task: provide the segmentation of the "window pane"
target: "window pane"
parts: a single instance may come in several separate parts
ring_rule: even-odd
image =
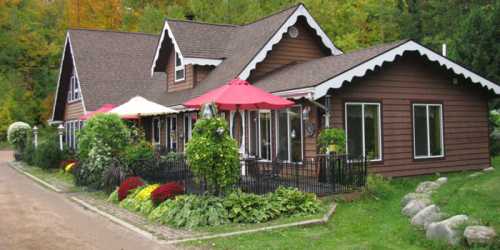
[[[421,105],[417,106],[414,106],[414,130],[415,156],[428,156],[428,151],[427,144],[428,146],[427,135],[427,123],[426,110],[426,106]]]
[[[155,143],[159,143],[160,141],[160,126],[159,121],[158,119],[154,119],[153,122],[153,139]]]
[[[238,112],[235,112],[233,116],[232,127],[232,132],[233,138],[237,141],[238,147],[240,147],[242,142],[243,134],[243,126],[241,114],[238,110]]]
[[[284,161],[289,159],[288,158],[288,129],[287,125],[288,119],[287,114],[287,110],[279,110],[278,112],[277,110],[278,116],[278,122],[277,126],[278,130],[277,136],[278,148],[277,158]]]
[[[260,113],[260,158],[270,160],[271,158],[271,145],[270,128],[271,114],[269,113]]]
[[[439,106],[429,106],[429,124],[430,148],[430,152],[432,156],[437,156],[442,155],[442,151],[441,144],[442,146],[441,137],[441,132],[442,134],[441,127],[441,107]]]
[[[348,154],[352,157],[358,157],[363,156],[362,130],[362,104],[348,104],[346,108],[347,120],[346,128],[347,130],[347,150]]]
[[[181,60],[178,53],[176,53],[176,66],[181,66],[182,64]]]
[[[181,70],[176,70],[175,75],[175,76],[177,80],[179,79],[183,79],[184,77],[184,69],[179,69]]]
[[[292,107],[294,108],[290,108],[289,113],[290,125],[291,157],[291,161],[295,162],[302,161],[302,139],[301,116],[301,108],[299,107]]]
[[[190,121],[189,116],[190,115],[186,114],[184,116],[184,142],[188,142],[190,135],[190,131],[189,133],[190,127],[189,123]]]
[[[372,105],[368,104],[363,107],[365,107],[364,113],[365,125],[365,152],[369,159],[380,159],[380,152],[379,131],[380,133],[379,122],[380,117],[379,114],[379,105]]]
[[[258,133],[257,129],[258,125],[258,121],[257,112],[252,110],[249,114],[249,124],[250,132],[249,130],[250,142],[250,146],[249,153],[254,156],[258,156]]]

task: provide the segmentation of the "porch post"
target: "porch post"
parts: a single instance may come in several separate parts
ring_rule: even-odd
[[[63,151],[63,141],[64,127],[61,123],[58,127],[59,141],[60,151]]]
[[[33,127],[34,141],[34,148],[36,149],[38,145],[38,127],[36,126]]]

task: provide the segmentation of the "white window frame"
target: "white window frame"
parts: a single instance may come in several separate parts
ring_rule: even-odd
[[[159,145],[161,142],[161,122],[159,118],[153,118],[152,121],[152,144],[155,145]],[[155,131],[155,126],[154,128],[155,121],[158,121],[158,130],[159,131]],[[155,141],[155,138],[156,132],[158,132],[158,142]]]
[[[301,159],[303,160],[296,162],[292,162],[291,159],[291,145],[290,124],[290,108],[286,108],[287,116],[287,129],[288,153],[287,160],[286,160],[282,162],[291,163],[302,163],[304,159],[304,151],[303,124],[303,116],[302,112],[303,108],[302,105],[296,105],[292,108],[299,107],[300,116],[301,132]],[[278,144],[279,138],[279,124],[278,120],[279,120],[278,114],[279,110],[275,110],[275,141],[276,147],[275,145],[276,155],[277,155],[279,151],[279,142]]]
[[[379,154],[379,158],[368,160],[374,162],[381,161],[383,160],[382,137],[382,122],[381,124],[382,116],[381,103],[377,102],[345,102],[344,107],[344,126],[346,139],[346,143],[345,147],[347,156],[349,155],[348,148],[348,129],[347,131],[348,126],[347,117],[348,117],[347,110],[347,105],[361,105],[362,129],[362,145],[363,157],[366,156],[366,148],[365,127],[365,121],[364,117],[365,111],[365,105],[376,105],[379,113],[378,126],[379,129],[378,134]]]
[[[68,95],[68,102],[73,102],[77,101],[81,99],[81,96],[80,85],[76,76],[76,75],[75,71],[73,71],[70,77]],[[78,94],[78,97],[75,97],[76,94]],[[78,87],[76,87],[76,86],[78,82]]]
[[[412,121],[413,143],[413,153],[414,159],[425,159],[440,158],[444,157],[445,153],[444,144],[444,132],[443,125],[444,127],[443,112],[443,105],[435,103],[412,103]],[[427,156],[417,156],[416,153],[415,127],[415,106],[422,106],[426,107],[426,116],[427,148]],[[441,122],[440,123],[441,154],[437,155],[431,155],[430,144],[430,136],[429,111],[429,107],[434,107],[439,107],[440,117]]]
[[[257,118],[258,116],[257,123],[258,121],[257,127],[257,131],[258,135],[257,140],[258,148],[257,153],[258,151],[259,158],[262,161],[271,161],[272,159],[272,119],[270,110],[259,110],[259,112],[257,112]],[[269,159],[263,159],[262,156],[262,145],[261,126],[261,113],[265,113],[269,114],[269,140],[271,152],[269,154]]]
[[[192,131],[193,127],[197,120],[196,118],[193,124],[193,115],[197,114],[192,112],[188,112],[183,114],[183,125],[184,143],[184,150],[186,147],[187,142],[191,139],[192,135]],[[188,118],[188,122],[187,126],[188,132],[186,137],[186,130],[185,132],[186,126],[186,117]]]
[[[185,66],[182,60],[182,57],[176,52],[175,51],[174,66],[175,66],[174,77],[175,82],[179,82],[185,80],[186,73],[185,68]],[[177,76],[177,72],[179,71],[182,70],[183,72],[182,78],[178,78]],[[177,58],[179,58],[180,64],[181,65],[177,65]]]
[[[175,145],[175,151],[177,151],[177,135],[176,137],[177,129],[177,118],[176,116],[172,116],[167,118],[169,125],[165,127],[168,129],[166,137],[166,141],[170,142],[169,143],[169,149],[172,150],[174,143]],[[172,124],[175,124],[175,130],[172,129]]]
[[[82,121],[78,120],[69,120],[65,122],[65,137],[66,141],[65,141],[68,148],[75,149],[77,148],[77,132],[80,131]]]

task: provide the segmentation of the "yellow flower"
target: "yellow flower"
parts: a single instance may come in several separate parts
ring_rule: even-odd
[[[152,184],[154,185],[150,185],[141,190],[134,198],[135,199],[139,201],[145,201],[149,199],[150,199],[151,194],[155,189],[159,187],[159,184]]]
[[[66,165],[64,169],[65,169],[66,172],[70,172],[73,168],[75,165],[75,163],[71,163],[67,165]]]

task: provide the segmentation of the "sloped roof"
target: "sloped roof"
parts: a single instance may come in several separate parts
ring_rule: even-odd
[[[332,77],[341,73],[384,52],[394,48],[408,41],[408,39],[379,45],[365,49],[358,50],[350,53],[345,53],[341,55],[325,57],[298,64],[290,65],[272,73],[258,80],[254,85],[272,92],[309,87],[314,86],[332,78]]]
[[[160,89],[165,83],[165,77],[160,77],[156,76],[152,78],[149,72],[149,65],[159,36],[139,33],[112,32],[108,31],[77,29],[69,29],[68,34],[77,71],[77,76],[80,84],[85,106],[87,110],[91,111],[96,109],[103,103],[112,103],[119,104],[124,102],[139,93],[149,96],[151,91]]]

